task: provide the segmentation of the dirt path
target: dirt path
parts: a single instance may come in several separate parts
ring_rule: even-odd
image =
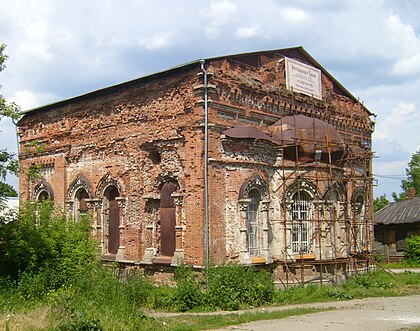
[[[264,331],[277,330],[312,331],[325,330],[356,331],[360,330],[367,331],[407,330],[420,328],[420,295],[413,296],[386,298],[370,298],[340,302],[319,303],[303,305],[297,307],[311,307],[334,308],[337,310],[286,318],[279,320],[273,320],[253,322],[225,328],[218,331],[229,331],[233,330],[242,331]],[[271,307],[266,309],[267,311],[285,309],[289,309],[297,306],[287,306],[285,307]]]

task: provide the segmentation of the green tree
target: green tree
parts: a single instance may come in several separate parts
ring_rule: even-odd
[[[378,211],[385,207],[389,204],[389,200],[387,198],[385,194],[384,194],[374,199],[373,205],[374,211],[374,212]]]
[[[411,155],[411,159],[406,169],[406,173],[407,179],[402,180],[401,184],[401,188],[403,192],[398,195],[396,192],[392,193],[392,197],[396,202],[404,200],[407,198],[408,191],[410,188],[414,188],[416,192],[416,196],[420,196],[420,150]]]
[[[17,196],[16,191],[9,184],[5,183],[7,173],[17,174],[18,170],[18,162],[13,154],[4,149],[0,149],[0,208],[1,208],[4,198],[10,196]],[[0,121],[6,117],[11,119],[15,123],[20,117],[20,108],[14,103],[7,103],[4,97],[0,94]],[[7,56],[4,52],[6,45],[4,44],[0,44],[0,71],[4,70],[5,66],[5,61],[7,60]]]
[[[42,294],[51,289],[57,289],[62,285],[84,277],[100,262],[97,258],[97,242],[92,237],[92,230],[89,217],[84,217],[76,222],[67,218],[63,212],[55,208],[52,201],[47,201],[40,203],[31,203],[21,206],[18,215],[9,215],[6,221],[0,219],[0,278],[12,280],[20,285],[23,295]]]

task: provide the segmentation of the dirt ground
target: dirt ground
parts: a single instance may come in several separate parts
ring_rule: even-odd
[[[277,320],[272,320],[253,322],[225,328],[217,331],[266,331],[277,330],[314,331],[323,330],[356,331],[361,330],[365,331],[410,330],[420,330],[420,295],[415,296],[384,298],[370,298],[339,302],[319,303],[294,306],[293,307],[309,307],[334,308],[334,310],[293,317]],[[273,307],[265,310],[267,311],[283,309],[289,309],[293,306],[285,307]]]

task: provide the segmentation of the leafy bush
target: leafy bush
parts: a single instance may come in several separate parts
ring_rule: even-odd
[[[51,201],[40,203],[28,204],[21,209],[17,218],[6,223],[0,224],[0,277],[10,279],[17,282],[20,294],[26,298],[39,297],[51,290],[56,289],[68,282],[84,277],[91,272],[94,266],[98,265],[97,252],[97,245],[91,238],[91,229],[88,218],[84,218],[76,222],[65,218],[65,214],[55,209]]]
[[[409,237],[405,239],[405,259],[410,262],[416,264],[420,264],[420,235],[415,235]]]
[[[377,272],[373,273],[360,274],[355,276],[348,279],[344,285],[344,288],[349,290],[352,289],[362,288],[365,289],[390,289],[394,287],[394,283],[391,280],[390,276],[385,272]]]
[[[173,300],[175,305],[179,310],[184,311],[189,310],[193,308],[201,305],[202,301],[202,293],[199,287],[200,280],[197,273],[195,273],[192,267],[183,264],[177,267],[175,271],[175,279],[177,282],[177,286],[174,293]]]
[[[246,267],[238,265],[223,265],[218,267],[212,267],[209,269],[207,289],[205,293],[205,303],[211,306],[226,310],[235,310],[244,305],[259,306],[265,303],[272,302],[274,293],[274,285],[271,274],[263,270],[257,271],[252,267]]]
[[[79,313],[74,316],[72,316],[72,319],[68,322],[61,324],[58,328],[58,330],[63,331],[99,331],[103,330],[100,324],[100,320],[96,318],[90,316],[84,312],[77,312]]]

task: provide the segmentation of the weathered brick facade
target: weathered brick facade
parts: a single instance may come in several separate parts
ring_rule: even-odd
[[[205,121],[204,108],[208,107],[208,209],[209,259],[215,263],[234,261],[244,264],[264,265],[272,269],[278,281],[291,280],[301,272],[303,281],[317,274],[329,276],[354,270],[360,263],[368,265],[370,260],[372,227],[371,149],[372,114],[301,48],[288,49],[206,59],[203,72],[200,61],[28,111],[19,123],[21,168],[20,199],[30,201],[48,197],[77,218],[83,213],[90,213],[105,259],[135,264],[141,267],[174,266],[182,260],[189,264],[203,266],[206,260],[206,214],[204,169],[205,165]],[[291,58],[321,70],[322,100],[286,88],[285,58]],[[282,136],[287,124],[278,121],[293,115],[303,115],[302,119],[314,127],[321,123],[329,125],[321,139],[309,136],[310,129],[296,126],[294,136],[286,142]],[[27,174],[38,165],[43,179],[31,179]],[[330,139],[331,133],[340,136],[340,142]],[[241,127],[229,132],[236,124]]]

